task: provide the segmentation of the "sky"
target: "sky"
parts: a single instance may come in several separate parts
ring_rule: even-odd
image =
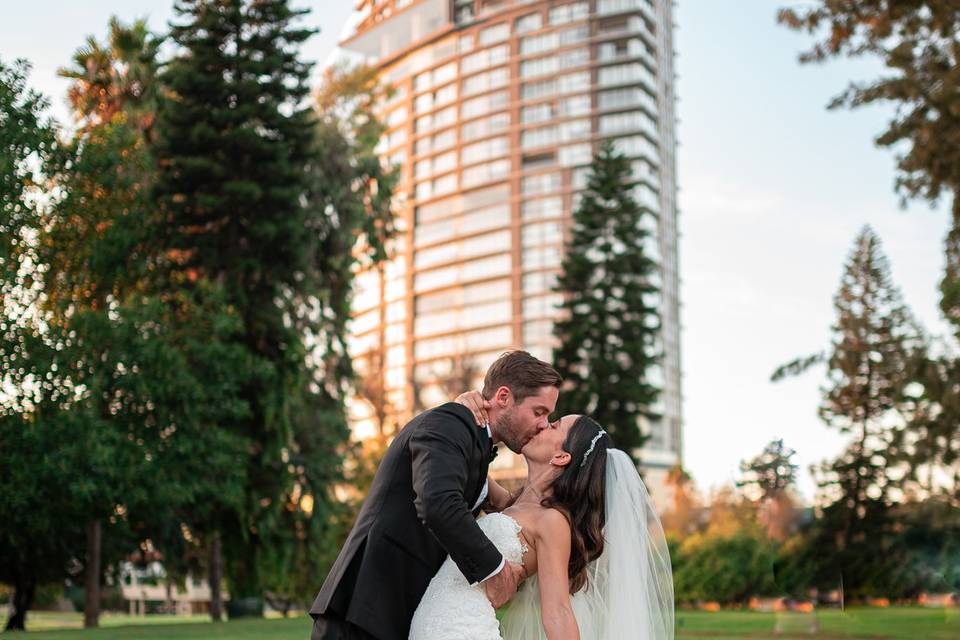
[[[833,297],[856,233],[867,223],[880,235],[892,266],[893,277],[916,316],[934,334],[947,332],[937,306],[948,217],[945,202],[933,208],[920,202],[902,210],[894,189],[894,154],[873,144],[892,111],[876,107],[855,111],[826,111],[826,104],[851,81],[872,79],[883,69],[870,62],[838,61],[816,66],[798,64],[797,55],[811,40],[775,24],[777,0],[676,0],[678,156],[684,437],[683,462],[705,492],[736,480],[740,461],[757,455],[769,440],[780,437],[797,452],[802,495],[813,498],[815,485],[807,467],[839,453],[845,439],[824,426],[816,417],[824,371],[774,384],[768,378],[779,364],[829,345]],[[0,0],[0,61],[24,56],[34,65],[30,84],[50,97],[55,116],[67,119],[64,97],[67,83],[55,75],[89,34],[103,39],[111,14],[127,21],[143,16],[154,30],[163,30],[172,16],[172,0],[37,0],[30,2]],[[347,0],[305,0],[298,5],[314,8],[309,20],[321,31],[304,48],[304,57],[321,63],[330,59],[354,2]]]

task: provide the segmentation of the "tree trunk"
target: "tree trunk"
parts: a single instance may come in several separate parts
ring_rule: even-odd
[[[219,532],[216,532],[212,535],[209,547],[209,567],[208,576],[210,591],[210,614],[213,621],[218,622],[222,620],[222,614],[223,608],[221,588],[222,574],[222,564],[221,541]]]
[[[14,591],[11,603],[10,614],[7,622],[5,626],[5,631],[12,631],[17,630],[24,631],[26,618],[27,613],[32,606],[35,594],[35,580],[29,576],[18,576],[18,580],[14,585]]]
[[[98,519],[88,522],[87,529],[87,544],[85,576],[84,628],[98,627],[99,623],[100,605],[101,544],[102,532],[102,524]]]

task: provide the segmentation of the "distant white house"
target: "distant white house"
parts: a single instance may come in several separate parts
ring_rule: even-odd
[[[120,573],[122,598],[128,603],[130,615],[145,615],[148,604],[153,609],[159,609],[178,615],[189,615],[209,612],[210,606],[210,589],[207,580],[192,576],[188,576],[182,588],[175,583],[168,583],[165,570],[160,562],[152,562],[143,569],[128,562],[122,564]],[[230,597],[225,590],[222,597],[225,602]]]

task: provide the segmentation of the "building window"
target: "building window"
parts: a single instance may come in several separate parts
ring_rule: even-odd
[[[476,72],[487,68],[493,66],[505,63],[509,57],[509,45],[502,45],[483,50],[465,57],[461,60],[461,71],[464,75]]]
[[[561,175],[558,173],[548,173],[523,178],[521,187],[523,195],[531,195],[551,193],[560,190],[562,185]]]
[[[572,145],[560,148],[558,152],[558,158],[560,166],[570,166],[585,165],[590,163],[592,159],[592,149],[590,143],[584,143],[582,144]]]
[[[527,36],[520,39],[520,51],[521,55],[531,55],[555,50],[559,46],[560,42],[559,35],[555,32],[552,32],[535,36]]]
[[[589,70],[582,72],[564,75],[559,77],[559,88],[561,93],[570,93],[589,90],[591,82]]]
[[[543,269],[560,267],[562,258],[560,247],[541,247],[522,251],[522,266],[524,270]]]
[[[642,65],[638,63],[629,63],[627,64],[617,65],[600,68],[598,79],[600,86],[608,86],[637,83],[643,81],[647,82],[651,86],[656,86],[654,78],[650,72]]]
[[[559,138],[561,142],[566,142],[590,136],[591,132],[591,123],[589,119],[578,119],[564,122],[559,125]]]
[[[556,55],[523,62],[520,68],[520,77],[525,78],[542,75],[558,73],[560,66],[560,60]]]
[[[524,131],[521,136],[521,148],[528,149],[554,145],[560,140],[557,126],[551,127],[543,127]]]
[[[570,22],[587,19],[589,12],[589,6],[587,2],[576,2],[551,8],[549,14],[549,24],[554,25],[565,24]]]
[[[541,271],[524,274],[522,280],[522,289],[524,296],[532,296],[540,294],[552,292],[556,286],[558,277],[555,272],[545,272]]]
[[[556,163],[556,157],[552,151],[547,153],[540,153],[532,155],[524,155],[522,159],[522,169],[524,172],[538,170],[553,167]]]
[[[548,295],[526,298],[524,299],[522,308],[524,319],[551,318],[555,317],[558,309],[563,301],[563,296],[559,294]]]
[[[563,230],[560,221],[526,224],[521,231],[522,243],[522,247],[526,249],[537,246],[559,244],[563,244]]]
[[[591,112],[591,99],[589,95],[578,95],[561,100],[560,105],[560,115],[564,117],[587,115]]]
[[[549,198],[534,200],[526,200],[522,203],[521,210],[521,217],[523,221],[529,221],[562,216],[564,212],[562,198],[558,197]]]
[[[575,27],[566,29],[558,32],[560,39],[560,44],[564,46],[587,40],[589,37],[589,27],[586,25],[580,25]]]
[[[512,233],[508,230],[503,230],[453,242],[426,249],[418,250],[415,255],[415,268],[420,270],[447,263],[456,262],[477,257],[483,255],[501,253],[510,249]]]
[[[463,95],[469,95],[504,86],[509,82],[509,73],[507,68],[503,67],[475,75],[463,81],[462,86]]]
[[[487,114],[491,111],[499,109],[506,105],[509,100],[509,95],[507,91],[501,91],[463,101],[461,107],[461,119],[467,119]]]
[[[462,180],[463,184],[463,188],[468,188],[482,183],[496,181],[504,178],[510,173],[510,160],[504,159],[475,166],[464,170]]]
[[[503,131],[509,127],[510,123],[510,116],[506,113],[499,113],[492,116],[478,120],[465,124],[461,127],[461,138],[466,141],[482,137]]]
[[[530,124],[542,122],[549,120],[555,117],[552,103],[544,103],[528,107],[524,107],[521,111],[521,121],[525,124]]]
[[[465,165],[483,161],[492,158],[508,154],[508,141],[506,137],[497,137],[468,145],[463,147],[461,151],[461,163]]]
[[[479,46],[483,47],[492,44],[506,40],[509,36],[510,32],[510,27],[509,23],[503,23],[482,29],[479,33]]]
[[[542,29],[542,13],[536,12],[517,18],[515,22],[515,32],[520,33]]]

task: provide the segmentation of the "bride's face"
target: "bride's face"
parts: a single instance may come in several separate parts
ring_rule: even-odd
[[[572,426],[580,416],[575,414],[570,414],[562,417],[558,420],[550,424],[548,428],[540,432],[523,447],[521,451],[522,455],[529,461],[548,463],[564,457],[565,452],[562,446]]]

